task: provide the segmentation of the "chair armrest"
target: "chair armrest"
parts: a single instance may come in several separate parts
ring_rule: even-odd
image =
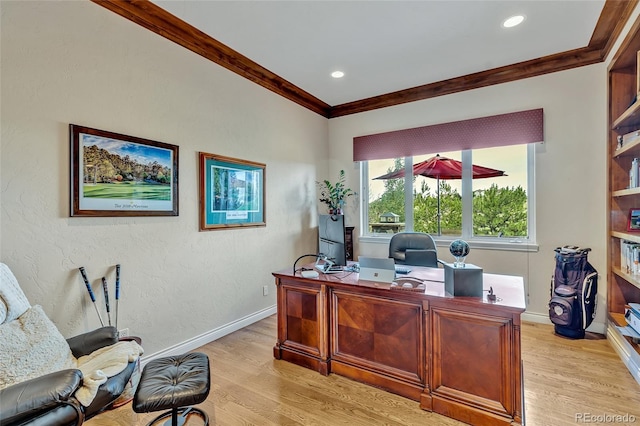
[[[112,326],[105,326],[89,332],[67,339],[69,345],[73,354],[77,358],[87,355],[100,348],[114,344],[118,342],[118,333],[116,328]]]
[[[80,406],[72,396],[82,382],[82,374],[80,370],[74,369],[68,369],[49,374],[19,383],[0,390],[0,425],[8,424],[33,417],[37,415],[51,410],[65,403],[74,406],[82,415]]]

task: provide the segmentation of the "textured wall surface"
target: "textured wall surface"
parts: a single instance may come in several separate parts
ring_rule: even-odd
[[[106,321],[99,278],[106,276],[113,291],[116,263],[122,264],[118,326],[142,337],[148,355],[275,305],[274,281],[270,272],[288,267],[301,253],[316,252],[316,212],[315,181],[329,170],[326,161],[328,121],[136,25],[91,2],[1,2],[1,30],[1,229],[0,260],[11,267],[32,304],[40,304],[66,337],[100,325],[77,269],[85,266]],[[89,218],[69,217],[69,123],[179,145],[179,217]],[[198,232],[198,151],[266,163],[266,227],[204,232]],[[270,287],[269,296],[263,296],[263,285]]]

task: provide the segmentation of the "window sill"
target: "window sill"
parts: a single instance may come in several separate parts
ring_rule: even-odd
[[[516,251],[523,252],[538,252],[540,247],[536,244],[522,239],[493,238],[495,239],[484,239],[466,240],[471,249],[490,250]],[[393,234],[387,235],[370,235],[360,236],[358,241],[361,243],[388,244]],[[437,247],[448,247],[452,241],[456,239],[451,237],[441,237],[433,236]]]

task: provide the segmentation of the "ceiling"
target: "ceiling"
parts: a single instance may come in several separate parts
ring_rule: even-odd
[[[269,89],[327,117],[334,117],[518,79],[602,61],[639,0],[535,0],[531,1],[491,0],[374,1],[370,0],[334,1],[217,1],[163,0],[122,2],[117,0],[92,0],[97,3]],[[503,20],[516,13],[527,17],[521,25],[509,29],[501,27]],[[330,72],[342,70],[346,75],[340,79],[331,78]]]
[[[336,105],[536,58],[588,45],[605,0],[575,1],[346,1],[199,1],[153,0],[156,4],[330,105]],[[516,14],[526,15],[526,19],[521,25],[508,29],[501,26],[505,19]],[[329,74],[335,70],[343,70],[346,76],[335,80]]]

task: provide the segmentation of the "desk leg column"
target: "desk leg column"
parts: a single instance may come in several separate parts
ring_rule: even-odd
[[[425,352],[423,358],[425,363],[424,372],[424,388],[420,396],[420,408],[427,411],[433,411],[433,401],[431,393],[431,382],[432,360],[431,336],[430,323],[431,325],[430,316],[429,302],[425,300],[422,302],[423,306],[423,332],[421,338],[421,346]]]
[[[281,350],[282,340],[286,334],[286,322],[285,301],[284,299],[285,295],[281,285],[281,280],[278,278],[276,278],[275,283],[276,287],[277,309],[277,338],[276,343],[273,349],[274,358],[278,360],[282,359],[282,354]]]
[[[318,368],[319,373],[325,376],[329,375],[331,371],[331,362],[329,348],[329,302],[330,298],[329,293],[329,289],[326,285],[322,285],[320,292],[317,297],[316,307],[317,311],[318,327],[318,336],[317,343],[320,357],[319,370]]]
[[[514,339],[514,349],[512,358],[515,371],[514,371],[513,376],[515,380],[514,386],[515,390],[514,413],[514,422],[517,424],[524,425],[524,403],[523,380],[522,360],[520,355],[521,353],[521,331],[520,320],[519,315],[514,317],[513,337]]]

